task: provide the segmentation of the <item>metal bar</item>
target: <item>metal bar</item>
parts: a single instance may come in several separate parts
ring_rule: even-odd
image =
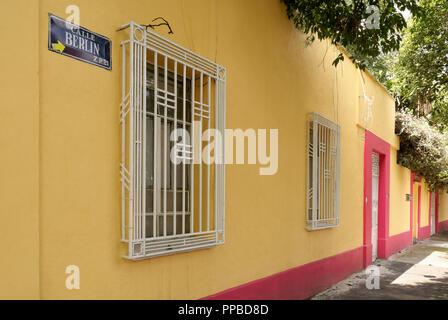
[[[209,116],[200,115],[202,114],[200,113],[195,113],[195,115],[200,117],[202,122],[202,119],[209,119]]]
[[[308,142],[312,139],[314,143],[309,145],[308,156],[309,158],[307,166],[310,171],[311,167],[309,161],[313,160],[312,175],[306,180],[313,178],[313,183],[307,182],[308,186],[308,201],[312,200],[312,204],[307,203],[307,209],[312,212],[312,217],[308,217],[310,229],[320,229],[338,225],[339,221],[340,189],[339,191],[340,157],[340,132],[339,126],[331,121],[313,113],[313,118],[308,125]],[[314,142],[318,141],[319,148],[317,150]],[[311,135],[311,121],[313,128],[312,138]],[[317,168],[313,168],[317,160],[318,165]]]
[[[140,104],[140,91],[141,87],[140,82],[140,76],[141,71],[140,60],[140,47],[136,42],[135,45],[136,57],[135,55],[136,63],[136,101],[136,120],[135,131],[136,131],[134,143],[135,145],[135,158],[136,176],[135,183],[136,181],[135,190],[136,188],[135,197],[135,225],[136,239],[140,239],[140,187],[141,183],[140,158]]]
[[[324,159],[325,161],[324,154],[324,147],[325,147],[323,143],[324,137],[324,128],[321,124],[320,127],[320,142],[321,146],[320,155],[320,176],[321,184],[320,204],[321,202],[320,211],[320,220],[325,219],[325,201],[324,203],[325,195],[325,179],[324,181],[325,174]]]
[[[323,127],[323,131],[324,133],[323,137],[324,143],[324,155],[323,160],[324,166],[323,164],[324,173],[323,178],[324,182],[323,186],[324,188],[324,198],[323,196],[324,209],[325,219],[329,218],[328,212],[327,199],[328,193],[327,172],[327,165],[328,145],[327,135],[328,129],[327,127]]]
[[[173,211],[168,211],[166,212],[167,216],[174,216],[175,212]],[[164,213],[163,212],[159,212],[155,214],[158,216],[163,216]],[[150,212],[145,215],[149,216],[153,216],[153,213]],[[186,212],[186,215],[189,215],[189,212]],[[177,215],[180,212],[176,212]],[[179,233],[178,235],[180,235]]]
[[[329,218],[332,219],[332,215],[331,196],[331,180],[332,182],[331,175],[332,170],[331,165],[331,149],[332,145],[331,140],[331,129],[327,127],[327,139],[328,143],[327,148],[327,205]]]
[[[335,150],[336,146],[335,139],[335,132],[336,131],[332,130],[332,206],[333,210],[332,215],[335,220],[336,218],[336,209],[335,196],[336,192],[335,183],[336,161],[335,162],[336,157]]]
[[[167,109],[165,106],[164,111],[164,133],[163,131],[164,139],[163,159],[164,167],[164,183],[163,202],[164,206],[163,210],[164,214],[163,221],[163,233],[165,237],[167,234],[167,218],[166,220],[167,194],[167,133],[168,129],[167,118]],[[164,58],[164,88],[167,92],[168,88],[168,58],[166,55]],[[165,91],[165,98],[167,96]]]
[[[207,231],[204,231],[200,232],[188,233],[184,235],[179,235],[181,234],[175,235],[159,236],[155,238],[148,238],[148,240],[153,241],[159,241],[168,240],[174,238],[190,238],[190,237],[203,235],[210,234],[216,234],[216,231],[212,231],[208,232]]]
[[[220,201],[218,192],[220,175],[220,167],[221,159],[218,159],[221,155],[220,145],[219,147],[216,143],[216,135],[215,137],[215,182],[214,205],[214,222],[215,230],[219,230],[218,220],[219,216],[218,207],[219,200]],[[220,113],[220,109],[218,97],[219,93],[219,87],[217,82],[215,82],[215,129],[221,134],[220,128],[219,117]]]
[[[175,214],[174,213],[173,222],[173,231],[175,236],[177,232],[176,226],[177,228],[177,217],[176,213],[177,209],[177,158],[177,152],[174,152],[174,164],[173,162],[174,170],[173,176],[174,180],[174,184],[173,188],[174,192],[173,201],[173,210]],[[174,92],[175,98],[174,121],[174,125],[175,139],[174,144],[177,143],[177,62],[174,62]]]
[[[122,128],[122,150],[120,170],[122,187],[122,240],[129,243],[129,258],[134,260],[193,249],[197,247],[209,247],[224,241],[225,164],[215,164],[214,217],[214,224],[212,228],[211,213],[211,152],[204,156],[208,159],[206,173],[202,164],[202,144],[203,121],[207,121],[207,130],[211,129],[212,107],[216,123],[216,128],[223,130],[225,126],[225,69],[158,36],[146,31],[143,27],[132,22],[122,28],[130,28],[129,40],[121,42],[123,54],[122,79],[122,98],[120,114]],[[184,135],[180,145],[176,134],[173,160],[170,156],[171,129],[177,130],[179,124],[183,130],[190,130],[192,138],[189,142]],[[147,190],[147,156],[153,151],[153,190]],[[148,81],[147,56],[148,52],[154,52],[154,85]],[[147,120],[154,118],[153,150],[148,150]],[[146,93],[154,88],[154,110],[147,110]],[[153,208],[147,212],[147,191],[153,196]],[[183,87],[182,93],[178,91],[179,72],[182,72],[179,68],[183,68]],[[146,219],[151,219],[152,214],[152,233],[147,233]],[[212,79],[216,80],[214,107],[212,103]],[[182,229],[178,220],[180,214],[179,197],[182,197]],[[143,33],[144,42],[134,38],[137,29]],[[187,121],[187,103],[191,103],[191,122]],[[172,209],[167,203],[168,192],[172,192]],[[195,199],[194,178],[200,179]],[[199,162],[197,168],[198,176],[192,160],[196,157]],[[216,157],[224,157],[224,149],[221,153],[215,149]],[[197,118],[199,127],[197,131],[192,128]],[[189,67],[192,71],[192,81],[188,82]],[[163,77],[162,88],[158,88],[159,84],[159,75]],[[193,147],[195,138],[199,133],[197,148]],[[158,67],[158,59],[164,59],[164,65]],[[205,228],[214,234],[206,235],[202,232]],[[174,66],[173,77],[167,65]],[[182,171],[176,164],[182,158]],[[195,202],[198,207],[196,220],[194,211]],[[186,159],[190,160],[191,166],[188,170]],[[178,119],[180,110],[183,110],[182,119]],[[207,196],[206,210],[202,203]],[[174,86],[172,90],[168,87],[173,80]],[[142,252],[135,244],[143,245]],[[182,186],[179,186],[180,175],[182,175]],[[160,241],[171,244],[165,247]],[[209,130],[207,140],[212,138]],[[127,56],[127,42],[130,52]],[[208,93],[203,91],[206,84]],[[202,189],[205,182],[207,191]],[[191,102],[186,98],[191,94]],[[196,94],[197,85],[201,86]],[[128,55],[129,67],[126,65]],[[169,163],[168,156],[174,164]],[[188,92],[191,83],[191,93]],[[184,238],[169,238],[179,236]],[[161,192],[163,187],[163,199]]]
[[[124,43],[122,46],[122,87],[122,102],[123,104],[126,97],[126,46]],[[122,241],[126,239],[126,231],[125,227],[126,223],[126,190],[124,182],[122,182],[122,209],[121,207],[122,213],[122,235],[121,237]],[[122,115],[121,124],[122,134],[121,149],[122,147],[121,153],[122,151],[121,160],[121,167],[125,166],[126,156],[125,158],[126,150],[126,144],[125,140],[126,136],[126,116]],[[123,178],[123,173],[122,176]]]
[[[327,138],[328,142],[327,151],[327,177],[328,175],[327,182],[327,202],[329,221],[332,222],[333,218],[333,212],[332,214],[333,206],[331,205],[332,193],[332,172],[331,157],[332,139],[331,132],[331,128],[327,128]]]
[[[142,152],[142,145],[143,139],[142,135],[143,123],[142,118],[144,114],[142,108],[142,100],[143,92],[142,94],[143,85],[142,81],[143,77],[142,72],[142,62],[143,47],[137,44],[138,48],[138,103],[138,156],[137,160],[138,160],[138,215],[138,238],[141,239],[143,238],[142,233],[142,208],[142,202],[143,204],[142,196],[142,192],[143,180],[142,182],[143,174],[143,166],[142,161],[143,157]]]
[[[171,42],[167,43],[167,39],[158,39],[159,36],[155,37],[147,36],[145,40],[151,45],[158,48],[158,49],[163,50],[172,55],[180,58],[186,61],[186,62],[190,61],[204,68],[212,71],[216,71],[216,65],[214,62],[208,61],[204,58],[197,55],[191,52],[188,52],[188,50],[177,45]],[[174,44],[174,47],[169,45],[170,44]]]
[[[219,218],[218,217],[219,224],[219,228],[217,225],[217,228],[222,236],[220,243],[225,243],[225,136],[224,132],[226,125],[226,120],[225,116],[226,112],[226,97],[225,93],[226,89],[225,81],[221,80],[217,80],[217,84],[218,88],[219,96],[218,100],[219,102],[216,107],[217,112],[216,116],[217,118],[216,120],[219,125],[218,128],[222,134],[221,155],[221,164],[217,167],[219,167],[218,174],[215,176],[219,178],[215,183],[217,184],[217,188],[215,188],[215,191],[219,200],[217,205]]]
[[[208,153],[207,174],[207,231],[211,230],[210,229],[210,165],[211,167],[210,160],[211,158],[210,153],[210,149],[208,149]],[[208,77],[208,84],[207,82],[208,90],[208,104],[211,105],[211,79],[212,78]],[[210,143],[210,137],[211,139],[210,130],[211,129],[210,116],[208,119],[208,128],[207,126],[208,132],[208,143]],[[215,140],[215,144],[216,146],[216,142]]]
[[[139,204],[139,230],[140,238],[143,238],[143,209],[143,192],[144,180],[143,182],[144,174],[144,165],[143,161],[144,157],[143,150],[143,143],[144,139],[143,132],[143,126],[144,120],[143,118],[145,115],[143,108],[144,87],[143,76],[143,46],[139,46],[139,52],[140,50],[139,59],[139,120],[139,171],[140,171],[139,195],[140,199]]]
[[[311,221],[312,223],[312,215],[313,205],[310,201],[310,199],[312,203],[314,196],[314,189],[312,183],[312,175],[310,179],[310,176],[313,172],[312,162],[313,164],[313,155],[314,151],[312,131],[312,121],[308,119],[307,124],[307,173],[306,177],[307,185],[307,208],[306,217],[308,224],[308,228]],[[309,215],[311,210],[311,216]]]
[[[200,139],[200,150],[201,158],[199,164],[199,231],[202,231],[202,214],[203,216],[202,207],[202,196],[203,198],[202,189],[202,139]],[[203,101],[203,74],[204,73],[200,72],[200,102],[202,105]],[[202,110],[200,116],[200,133],[202,137]]]
[[[318,212],[318,215],[317,220],[321,220],[322,218],[322,148],[321,144],[322,134],[322,127],[318,122],[317,125],[317,129],[318,135],[317,133],[318,143],[318,157],[319,161],[318,166],[318,175],[317,177],[319,180],[318,184],[319,188],[319,192],[317,198],[317,202],[318,200],[319,204],[317,208]]]
[[[324,186],[325,190],[324,197],[325,213],[325,217],[328,221],[329,217],[329,211],[327,198],[328,196],[328,180],[327,182],[328,166],[327,160],[328,152],[328,136],[327,138],[328,131],[328,127],[323,127],[324,131],[324,137],[325,141],[324,150],[325,150],[324,157],[324,170],[325,168],[324,177]]]
[[[177,247],[184,247],[189,245],[207,242],[214,241],[216,237],[216,234],[207,235],[185,238],[171,239],[164,241],[150,241],[148,245],[151,251],[162,250],[171,250]]]
[[[157,237],[157,222],[156,217],[158,201],[157,196],[158,181],[157,176],[157,141],[158,111],[156,94],[158,89],[158,54],[154,52],[154,122],[153,127],[154,131],[153,138],[154,136],[153,149],[153,189],[154,187],[153,194],[153,214],[154,212],[153,221],[153,237]]]
[[[325,171],[326,176],[325,183],[326,192],[325,199],[326,205],[327,219],[331,219],[331,209],[329,205],[329,201],[330,189],[329,190],[330,184],[330,171],[329,160],[330,146],[331,146],[329,138],[329,132],[330,130],[327,126],[325,129],[326,135],[325,133],[326,145],[325,163],[325,167],[326,173]]]
[[[124,24],[118,29],[115,31],[120,31],[125,29],[129,27],[133,24],[133,22],[129,22],[129,23]]]
[[[319,203],[320,201],[319,211],[320,215],[319,216],[319,221],[323,220],[325,215],[323,198],[324,200],[324,180],[323,178],[325,173],[324,171],[323,158],[324,160],[323,149],[323,127],[319,122],[319,172],[320,186]]]
[[[143,221],[142,220],[143,227],[143,231],[142,238],[145,239],[146,237],[146,188],[147,190],[146,181],[146,170],[147,172],[146,163],[146,144],[147,120],[146,111],[147,107],[146,98],[146,94],[148,89],[147,84],[147,50],[144,46],[142,71],[143,73],[143,90],[142,95],[143,105],[143,109],[141,113],[142,117],[143,125],[142,136],[142,140],[141,144],[143,149],[143,157],[142,166],[143,176],[142,197]],[[146,255],[146,245],[143,249],[143,254]],[[146,29],[143,34],[146,36]]]
[[[180,248],[175,249],[171,249],[160,252],[154,253],[149,253],[147,257],[151,257],[152,258],[179,253],[183,252],[187,252],[199,249],[211,248],[216,246],[216,242],[208,241],[203,244],[199,245],[191,246],[184,246]],[[144,258],[140,257],[132,257],[124,256],[122,257],[127,258],[133,260],[140,260]]]
[[[217,64],[186,49],[174,43],[169,40],[164,38],[149,30],[148,29],[148,33],[153,37],[147,35],[145,39],[146,41],[151,42],[154,47],[158,47],[176,56],[182,57],[187,62],[190,60],[206,69],[213,71],[217,70]]]
[[[314,191],[313,196],[312,222],[314,228],[315,221],[317,220],[318,208],[317,209],[318,203],[319,188],[318,181],[318,154],[320,146],[319,147],[318,138],[318,125],[316,119],[313,119],[313,146],[314,150],[313,155],[313,172],[312,176],[313,180],[313,187]]]
[[[146,114],[149,115],[154,116],[154,113],[152,112],[147,111]],[[177,119],[178,124],[183,124],[184,122],[184,121],[179,119],[178,121]],[[169,117],[168,115],[167,119],[173,121],[174,121],[174,117]],[[191,125],[191,122],[186,121],[185,123],[189,125]]]
[[[221,173],[222,176],[220,186],[221,187],[220,194],[222,199],[221,200],[220,208],[222,212],[221,214],[222,226],[222,242],[225,243],[225,201],[226,197],[225,196],[226,192],[225,183],[226,179],[225,170],[225,154],[226,150],[225,145],[226,145],[224,132],[226,127],[226,82],[220,79],[221,87],[221,108],[220,106],[221,112],[221,118],[220,116],[222,122],[221,131],[223,139],[222,142],[222,154],[223,156],[221,168],[222,172]],[[223,76],[225,76],[225,70],[223,70]]]
[[[182,139],[183,143],[186,143],[185,139],[186,121],[186,71],[186,66],[184,63],[183,72],[183,98],[182,102],[183,106],[183,119],[182,124],[183,128],[182,135]],[[185,159],[183,159],[182,162],[182,234],[185,234],[185,181],[186,177],[185,166]]]
[[[133,40],[134,29],[132,25],[130,31],[131,35],[130,42],[130,94],[130,118],[129,139],[130,143],[129,148],[130,160],[129,158],[130,170],[130,186],[129,199],[130,197],[129,206],[129,217],[128,221],[129,225],[129,238],[131,241],[134,240],[133,213],[134,215],[134,191],[135,187],[134,182],[134,123],[135,115],[134,96],[135,92],[134,83],[134,69],[135,65],[134,56],[134,38]]]
[[[192,147],[193,153],[193,155],[191,163],[190,186],[190,198],[191,196],[190,205],[191,216],[190,219],[190,233],[194,233],[194,151],[195,140],[194,129],[195,122],[194,119],[194,113],[195,91],[195,69],[192,69],[192,73],[191,96],[191,117],[192,125],[190,129],[191,129],[191,141],[193,148]]]
[[[146,41],[151,40],[157,44],[158,43],[163,47],[173,50],[178,53],[179,56],[183,57],[183,59],[187,60],[187,56],[193,60],[192,62],[197,61],[201,64],[207,65],[211,70],[215,71],[219,70],[220,66],[214,62],[195,53],[169,40],[164,38],[153,32],[147,29],[147,33],[145,39],[145,46],[151,47],[151,50],[155,50],[150,45],[146,43]],[[117,31],[123,30],[131,26],[131,33],[133,28],[137,27],[144,30],[145,28],[134,22],[129,22],[129,23],[122,25]],[[189,67],[194,68],[194,65],[186,65]]]
[[[337,127],[337,171],[336,169],[337,174],[336,178],[337,184],[337,193],[336,195],[337,203],[336,207],[337,211],[337,215],[338,223],[339,225],[340,213],[340,145],[341,147],[340,140],[340,129],[338,125]]]
[[[176,55],[171,54],[170,57],[173,61],[176,61],[182,64],[188,65],[186,66],[193,69],[200,69],[200,71],[216,79],[218,79],[218,74],[215,74],[215,68],[212,68],[208,69],[208,70],[199,64],[194,62],[195,61],[190,61],[177,57],[176,59]],[[146,45],[151,51],[156,52],[161,55],[163,56],[167,55],[167,52],[163,52],[163,50],[159,50],[156,48],[151,46],[151,42],[148,46],[148,44]]]

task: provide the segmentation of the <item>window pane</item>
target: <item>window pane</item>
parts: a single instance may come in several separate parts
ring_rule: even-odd
[[[157,83],[158,94],[156,116],[154,114],[155,83],[154,78],[154,66],[149,63],[147,72],[148,88],[146,95],[147,101],[146,146],[146,210],[147,216],[146,223],[147,237],[153,236],[154,212],[156,213],[156,235],[163,235],[164,227],[163,222],[166,211],[166,226],[167,236],[174,233],[174,212],[176,212],[176,234],[182,233],[183,229],[187,234],[190,229],[190,220],[189,216],[190,204],[190,177],[191,173],[190,164],[181,162],[177,164],[171,160],[171,153],[176,143],[170,139],[174,128],[175,110],[169,106],[174,106],[174,99],[177,104],[177,126],[179,130],[185,128],[190,134],[191,107],[190,100],[185,98],[185,116],[184,112],[184,85],[185,87],[185,97],[190,97],[191,82],[188,78],[184,84],[183,75],[177,75],[177,97],[174,96],[174,75],[172,71],[167,72],[168,92],[165,92],[165,73],[162,67],[158,66]],[[189,140],[185,137],[184,142],[190,144]],[[154,176],[154,164],[156,171],[156,176]],[[156,135],[156,140],[154,146],[154,135]],[[183,219],[182,212],[186,212]],[[186,222],[184,227],[182,221]],[[154,201],[157,206],[154,208]]]

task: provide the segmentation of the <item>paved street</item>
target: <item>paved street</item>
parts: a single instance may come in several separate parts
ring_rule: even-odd
[[[392,256],[386,260],[379,259],[375,263],[380,269],[380,289],[366,289],[366,283],[367,276],[365,271],[353,275],[311,298],[320,300],[361,299],[448,299],[448,232],[444,233],[425,240]]]

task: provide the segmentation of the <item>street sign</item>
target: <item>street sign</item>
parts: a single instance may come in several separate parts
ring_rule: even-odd
[[[108,38],[76,25],[51,14],[49,16],[49,32],[48,49],[54,52],[110,70],[111,70],[111,42]]]

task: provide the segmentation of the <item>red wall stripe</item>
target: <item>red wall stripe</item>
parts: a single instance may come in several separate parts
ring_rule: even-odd
[[[305,299],[323,290],[353,274],[362,270],[362,258],[363,252],[362,247],[359,247],[324,259],[300,266],[257,280],[232,288],[210,296],[203,298],[209,300],[280,300],[288,300]]]

